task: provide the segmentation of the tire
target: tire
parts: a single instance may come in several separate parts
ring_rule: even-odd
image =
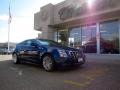
[[[54,69],[54,64],[55,64],[51,56],[49,55],[45,55],[43,58],[42,64],[43,68],[47,71],[53,71]]]
[[[20,60],[19,60],[17,55],[15,54],[12,55],[13,63],[15,64],[19,64],[20,62]]]

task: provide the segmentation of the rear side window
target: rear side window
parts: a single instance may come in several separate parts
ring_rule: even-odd
[[[31,39],[30,41],[29,39],[26,43],[26,45],[30,46],[32,43]]]
[[[28,40],[21,42],[20,45],[27,45],[27,46],[31,45],[32,41],[31,40]]]

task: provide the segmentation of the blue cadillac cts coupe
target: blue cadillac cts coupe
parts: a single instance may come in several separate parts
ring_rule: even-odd
[[[80,65],[81,65],[85,63],[85,56],[83,52],[81,51],[83,50],[67,47],[62,45],[56,42],[51,40],[41,39],[28,39],[30,40],[26,40],[16,45],[16,47],[12,55],[13,61],[16,65],[17,64],[24,60],[25,61],[29,62],[42,64],[43,68],[47,71],[52,71],[54,70],[56,65],[64,66],[71,65],[75,65],[73,64]]]

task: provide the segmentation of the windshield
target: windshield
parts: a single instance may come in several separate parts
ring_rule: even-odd
[[[61,46],[61,44],[51,40],[38,40],[40,39],[36,40],[42,45],[56,45],[59,46],[57,45]]]

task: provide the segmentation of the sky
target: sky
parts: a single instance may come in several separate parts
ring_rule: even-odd
[[[39,10],[40,12],[40,7],[41,7],[49,3],[56,4],[65,0],[0,0],[0,42],[7,42],[8,40],[8,27],[9,5],[9,1],[11,2],[10,7],[11,7],[10,11],[11,11],[12,20],[10,24],[10,42],[15,42],[17,43],[27,39],[36,38],[38,37],[38,33],[41,33],[38,31],[34,30],[34,13],[38,12]]]

